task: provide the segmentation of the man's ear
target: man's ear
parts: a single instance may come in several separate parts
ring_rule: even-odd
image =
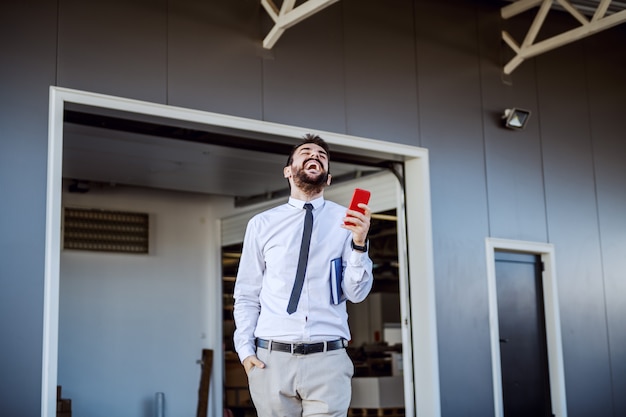
[[[291,176],[291,167],[289,166],[285,166],[283,170],[284,178],[290,178]]]
[[[329,173],[328,176],[327,181],[327,185],[328,187],[331,183],[332,176]]]

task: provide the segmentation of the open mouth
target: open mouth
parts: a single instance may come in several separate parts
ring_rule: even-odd
[[[316,172],[321,170],[321,164],[316,160],[307,160],[304,165],[304,169],[307,171],[314,171]]]

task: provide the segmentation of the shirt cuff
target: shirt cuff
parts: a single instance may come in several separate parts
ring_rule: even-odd
[[[349,261],[350,266],[363,266],[364,264],[364,260],[367,259],[367,252],[362,252],[354,250],[351,250]]]
[[[250,356],[256,355],[256,353],[255,349],[249,346],[246,346],[239,351],[237,352],[240,360],[243,364],[244,359],[245,359]]]

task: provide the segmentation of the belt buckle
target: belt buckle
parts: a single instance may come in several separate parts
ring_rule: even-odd
[[[302,355],[306,354],[306,344],[302,343],[296,343],[291,345],[291,353],[295,355],[297,354],[301,354]]]

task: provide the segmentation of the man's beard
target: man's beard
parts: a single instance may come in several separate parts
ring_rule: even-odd
[[[309,195],[314,195],[320,193],[324,188],[327,184],[328,176],[327,172],[323,171],[314,176],[310,176],[303,167],[301,168],[295,167],[295,171],[293,176],[294,184],[305,193]],[[319,163],[321,167],[321,163],[317,162]]]

